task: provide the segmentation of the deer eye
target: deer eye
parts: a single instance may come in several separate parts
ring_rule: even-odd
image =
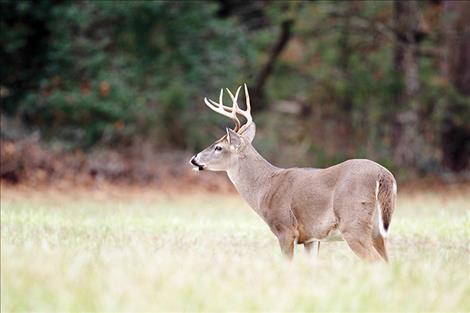
[[[215,149],[217,151],[221,151],[222,149],[222,147],[220,146],[216,146]]]

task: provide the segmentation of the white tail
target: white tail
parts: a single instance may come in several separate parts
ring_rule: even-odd
[[[204,150],[192,157],[190,163],[198,170],[226,171],[229,177],[241,195],[254,210],[263,218],[278,239],[283,253],[292,259],[295,244],[304,244],[308,251],[312,249],[312,245],[324,241],[344,239],[355,253],[362,258],[369,260],[388,260],[386,239],[395,205],[396,193],[396,182],[392,174],[382,166],[372,161],[364,159],[349,160],[326,169],[302,168],[283,169],[273,166],[262,157],[251,144],[255,135],[256,127],[251,115],[251,106],[247,87],[245,83],[246,110],[241,110],[237,102],[241,87],[233,94],[227,89],[232,102],[232,107],[223,105],[223,88],[220,93],[218,102],[205,98],[206,105],[216,112],[232,119],[235,124],[235,128],[226,130],[226,134]],[[242,126],[236,114],[243,116],[247,121]]]

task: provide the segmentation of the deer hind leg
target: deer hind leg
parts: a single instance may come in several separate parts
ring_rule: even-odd
[[[374,232],[372,235],[372,241],[375,248],[380,255],[383,259],[384,261],[388,262],[388,255],[386,243],[386,239],[379,233],[378,234]]]
[[[307,253],[308,254],[316,257],[317,256],[319,255],[320,247],[320,241],[311,241],[313,242],[304,243],[304,247]]]
[[[380,255],[375,248],[373,244],[371,236],[366,236],[363,234],[359,234],[352,232],[347,231],[343,231],[343,236],[345,240],[356,255],[365,260],[374,262],[382,260]]]
[[[359,257],[368,261],[379,261],[384,260],[376,249],[372,238],[373,228],[373,218],[374,206],[368,203],[362,202],[352,211],[357,213],[352,215],[350,210],[346,216],[340,217],[339,227],[343,237],[355,254],[359,256]],[[347,212],[344,209],[343,212]]]
[[[386,238],[383,233],[383,222],[381,212],[381,208],[379,203],[376,203],[375,210],[375,216],[374,220],[375,222],[373,227],[372,236],[373,245],[378,252],[380,254],[384,261],[388,262],[388,256],[386,242]],[[386,236],[386,232],[385,230],[385,234]]]

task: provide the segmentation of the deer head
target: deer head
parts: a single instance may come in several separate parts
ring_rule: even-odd
[[[226,171],[233,167],[243,153],[246,147],[251,144],[255,135],[256,127],[252,119],[250,100],[248,90],[246,84],[244,84],[246,111],[239,108],[237,101],[242,86],[239,86],[234,96],[229,89],[226,89],[232,101],[232,107],[223,105],[223,89],[221,89],[218,103],[208,98],[204,98],[205,104],[212,110],[233,120],[235,124],[234,129],[226,128],[226,134],[208,147],[191,158],[190,162],[193,166],[195,170],[199,170]],[[237,115],[241,115],[246,119],[246,123],[242,126]]]

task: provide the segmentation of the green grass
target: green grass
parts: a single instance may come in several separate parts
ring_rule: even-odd
[[[392,224],[390,242],[391,264],[367,264],[357,259],[344,242],[322,244],[320,257],[316,260],[307,257],[300,245],[291,264],[282,258],[276,240],[262,220],[236,196],[170,196],[133,193],[126,196],[98,196],[94,193],[69,196],[65,193],[17,192],[11,189],[3,189],[1,204],[1,312],[36,311],[213,311],[470,311],[470,195],[443,197],[431,194],[401,197]]]

